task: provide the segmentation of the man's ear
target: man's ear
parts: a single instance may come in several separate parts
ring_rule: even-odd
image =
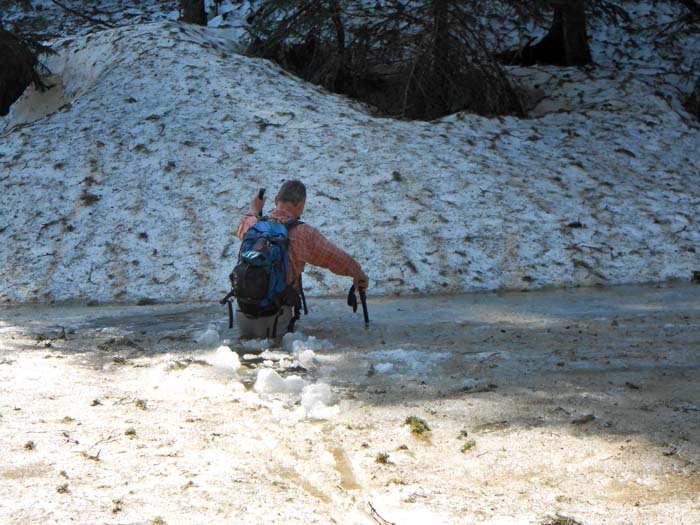
[[[275,196],[274,201],[275,206],[277,207],[278,205],[278,198],[279,197]]]

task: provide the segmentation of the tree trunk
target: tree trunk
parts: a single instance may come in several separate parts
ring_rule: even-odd
[[[181,19],[183,22],[207,26],[207,18],[204,4],[204,0],[181,0],[182,17]]]
[[[341,55],[345,52],[345,32],[344,25],[341,19],[341,9],[338,0],[332,0],[331,3],[332,20],[335,30],[338,50]]]
[[[543,63],[564,66],[581,66],[592,63],[592,59],[588,42],[584,4],[584,0],[558,0],[553,3],[554,13],[552,25],[548,34],[538,44],[526,46],[515,60],[518,64],[531,65],[535,63]]]
[[[688,111],[698,117],[700,117],[700,76],[696,82],[695,87],[693,91],[689,96],[685,102],[685,106]]]
[[[434,82],[438,92],[433,94],[445,104],[449,99],[449,87],[448,72],[450,67],[449,54],[449,25],[448,21],[449,11],[449,0],[433,0],[433,9],[435,37],[433,51],[433,68]]]

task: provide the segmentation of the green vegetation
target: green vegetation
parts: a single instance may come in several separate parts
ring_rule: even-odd
[[[462,453],[464,453],[472,449],[476,446],[476,444],[475,440],[471,439],[464,443],[460,449]]]
[[[404,425],[410,425],[412,434],[421,435],[431,431],[431,430],[426,421],[418,417],[414,416],[409,416],[405,421]]]

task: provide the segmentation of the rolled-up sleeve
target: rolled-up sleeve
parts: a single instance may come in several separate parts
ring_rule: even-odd
[[[303,238],[302,242],[298,243],[295,247],[298,251],[298,255],[303,261],[312,265],[327,269],[337,275],[355,277],[361,274],[361,266],[349,254],[332,243],[316,229],[305,224],[304,226],[299,228]]]
[[[242,218],[238,226],[236,233],[241,240],[245,235],[249,228],[255,224],[259,221],[259,217],[253,214],[245,214]]]

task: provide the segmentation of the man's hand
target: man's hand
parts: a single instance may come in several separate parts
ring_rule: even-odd
[[[252,214],[257,215],[261,215],[262,213],[265,199],[260,199],[258,196],[258,192],[256,194],[251,202],[251,206],[250,209]]]
[[[356,289],[364,291],[368,288],[368,284],[369,280],[367,275],[361,271],[360,275],[354,277],[353,282]]]

